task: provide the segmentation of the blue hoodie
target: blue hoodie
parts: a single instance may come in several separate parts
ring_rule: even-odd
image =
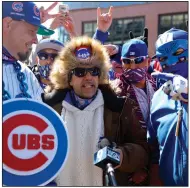
[[[148,126],[148,141],[155,150],[152,153],[152,164],[159,164],[159,171],[160,177],[163,182],[165,186],[188,186],[188,104],[178,101],[172,100],[170,96],[167,95],[163,92],[162,87],[156,91],[152,100],[152,105],[150,111],[150,122]],[[182,113],[181,120],[179,127],[179,132],[178,136],[175,136],[177,122],[178,120],[178,116],[180,109]]]

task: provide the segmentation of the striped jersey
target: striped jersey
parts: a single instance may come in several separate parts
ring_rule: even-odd
[[[5,90],[10,94],[11,98],[11,99],[16,97],[15,96],[21,93],[21,91],[19,87],[20,82],[19,81],[17,78],[17,74],[14,69],[13,65],[10,63],[3,63],[3,79],[5,86]],[[35,76],[29,68],[24,64],[18,61],[17,61],[21,66],[21,72],[25,73],[26,79],[24,82],[28,85],[28,88],[27,93],[33,98],[31,99],[42,101],[41,97],[41,93],[43,93],[43,91],[37,80]]]

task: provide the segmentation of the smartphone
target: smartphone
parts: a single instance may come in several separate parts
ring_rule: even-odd
[[[66,4],[61,4],[63,5],[59,5],[59,12],[63,14],[65,16],[67,12],[68,14],[69,10],[69,6]]]

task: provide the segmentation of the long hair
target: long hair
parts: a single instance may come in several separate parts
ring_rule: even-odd
[[[68,42],[59,54],[54,63],[52,69],[50,76],[50,80],[53,86],[53,88],[58,89],[71,88],[70,83],[69,85],[70,80],[69,76],[72,70],[77,67],[95,66],[99,68],[100,68],[101,74],[99,78],[99,84],[107,84],[108,82],[108,71],[110,67],[110,59],[105,47],[98,41],[89,37],[85,36],[82,36],[74,38],[69,42]],[[91,57],[87,60],[82,59],[84,60],[78,59],[75,55],[75,49],[82,46],[87,46],[91,48]]]

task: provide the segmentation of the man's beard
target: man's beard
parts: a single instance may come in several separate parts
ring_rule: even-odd
[[[27,51],[26,53],[18,52],[17,54],[19,58],[19,59],[21,62],[25,61],[29,58],[31,51]]]

